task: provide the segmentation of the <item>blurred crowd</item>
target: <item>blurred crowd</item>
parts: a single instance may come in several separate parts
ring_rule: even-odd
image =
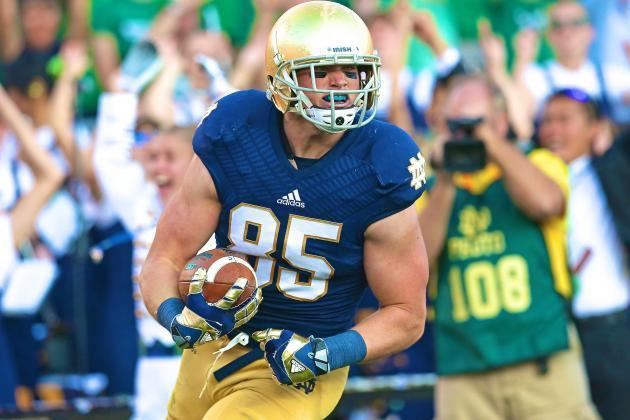
[[[169,334],[144,310],[136,280],[163,206],[180,183],[192,154],[191,139],[195,126],[218,98],[240,89],[265,89],[264,56],[268,33],[277,16],[300,0],[0,0],[0,310],[0,407],[30,411],[39,400],[53,407],[71,396],[61,374],[98,374],[80,391],[89,395],[135,395],[134,416],[141,419],[164,418],[165,405],[178,368],[179,354]],[[541,378],[556,364],[549,355],[569,347],[588,379],[585,397],[603,419],[625,418],[630,410],[630,278],[628,266],[630,243],[630,196],[624,179],[630,179],[630,0],[339,0],[366,20],[382,62],[382,90],[376,117],[404,128],[420,145],[434,176],[428,204],[418,205],[435,284],[455,265],[455,254],[478,255],[467,238],[480,234],[493,241],[484,207],[470,212],[459,198],[460,191],[483,198],[483,205],[506,212],[513,200],[524,217],[517,223],[542,225],[566,214],[569,228],[547,250],[567,274],[547,277],[531,269],[530,284],[553,295],[545,303],[565,337],[536,358]],[[456,321],[491,317],[490,291],[484,291],[476,307],[458,307],[457,279],[449,275],[447,293],[432,293],[436,323],[414,347],[388,359],[354,367],[351,375],[371,376],[396,373],[435,372],[452,380],[437,384],[443,395],[459,394],[464,388],[450,376],[466,373],[448,362],[459,354],[443,352],[448,322],[439,322],[451,310]],[[463,132],[465,137],[483,136],[488,161],[500,165],[511,198],[473,192],[483,166],[467,171],[446,159],[446,144]],[[501,140],[535,159],[533,150],[547,149],[563,162],[559,172],[568,170],[565,190],[549,184],[515,158],[503,163]],[[377,400],[363,408],[345,409],[338,416],[357,419],[433,417],[432,402]],[[518,291],[503,303],[508,312],[541,298],[542,291],[523,298]],[[481,124],[463,119],[483,115],[488,128],[469,132],[463,126]],[[367,316],[377,303],[368,294],[357,316]],[[505,271],[518,287],[518,267],[505,263]],[[553,178],[554,161],[545,159],[539,168]],[[459,228],[448,225],[451,211],[459,217]],[[514,363],[508,358],[478,372]],[[529,268],[540,263],[524,253]],[[514,229],[527,242],[530,233]],[[466,271],[464,278],[470,295],[471,285]],[[537,338],[549,332],[540,327]],[[518,343],[518,332],[509,339]]]

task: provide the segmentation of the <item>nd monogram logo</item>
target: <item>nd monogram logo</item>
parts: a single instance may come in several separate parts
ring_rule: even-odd
[[[425,167],[425,160],[419,151],[416,157],[411,157],[409,160],[410,164],[407,168],[411,175],[412,175],[411,186],[413,188],[416,190],[420,189],[426,182]]]

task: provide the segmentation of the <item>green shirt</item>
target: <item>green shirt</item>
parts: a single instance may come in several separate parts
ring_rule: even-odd
[[[556,0],[447,0],[454,19],[456,28],[462,40],[476,42],[478,38],[477,23],[481,18],[488,18],[494,31],[504,39],[508,52],[508,62],[512,62],[514,54],[513,41],[516,34],[522,29],[531,28],[537,29],[544,35],[547,19],[547,9]],[[552,51],[548,44],[543,39],[537,60],[541,62],[552,58]]]
[[[122,60],[132,45],[142,40],[148,31],[154,19],[164,7],[170,3],[170,0],[115,0],[115,6],[111,0],[92,0],[91,17],[91,23],[92,31],[96,34],[106,34],[114,38],[118,47],[119,56]]]
[[[449,222],[445,247],[440,256],[437,269],[437,288],[434,292],[437,371],[442,375],[484,371],[515,363],[537,359],[568,348],[566,304],[559,291],[566,295],[569,279],[564,250],[564,219],[555,219],[540,225],[523,214],[510,198],[497,166],[490,166],[474,176],[459,176],[454,179],[458,186]],[[547,152],[543,151],[530,154],[533,161],[564,172],[566,177],[566,168]]]

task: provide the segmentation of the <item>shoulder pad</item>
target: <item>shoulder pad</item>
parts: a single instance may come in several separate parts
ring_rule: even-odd
[[[236,91],[224,97],[210,106],[208,110],[196,129],[193,139],[193,150],[202,157],[208,154],[216,142],[225,143],[235,140],[234,132],[246,125],[264,124],[269,109],[273,107],[272,102],[268,100],[263,92],[255,90]]]
[[[370,152],[369,157],[381,184],[385,187],[407,186],[411,189],[416,190],[424,189],[426,182],[424,159],[421,154],[418,146],[410,136],[403,130],[395,125],[376,120],[373,134],[374,138]]]
[[[263,92],[255,90],[244,90],[235,92],[224,97],[210,106],[208,110],[198,125],[198,131],[202,131],[205,136],[213,138],[220,138],[224,132],[228,131],[246,124],[251,124],[259,120],[262,114],[267,114],[263,111],[273,106],[272,102],[268,100]]]
[[[405,131],[394,125],[380,121],[375,121],[369,125],[370,148],[366,157],[373,169],[378,180],[381,203],[375,212],[371,214],[370,221],[375,221],[402,210],[410,206],[419,198],[426,188],[425,161],[417,145]]]

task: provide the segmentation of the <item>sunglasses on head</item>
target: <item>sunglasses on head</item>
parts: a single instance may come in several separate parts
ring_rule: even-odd
[[[554,91],[550,98],[564,97],[580,103],[585,105],[586,108],[591,115],[596,118],[600,117],[602,113],[601,106],[600,102],[594,99],[586,92],[580,89],[576,88],[565,88]]]
[[[558,20],[552,19],[550,22],[550,30],[559,30],[563,28],[576,28],[587,25],[590,21],[585,17],[571,20]]]
[[[553,96],[563,96],[572,99],[581,103],[593,103],[594,101],[589,94],[582,90],[577,88],[563,88],[555,91]]]

